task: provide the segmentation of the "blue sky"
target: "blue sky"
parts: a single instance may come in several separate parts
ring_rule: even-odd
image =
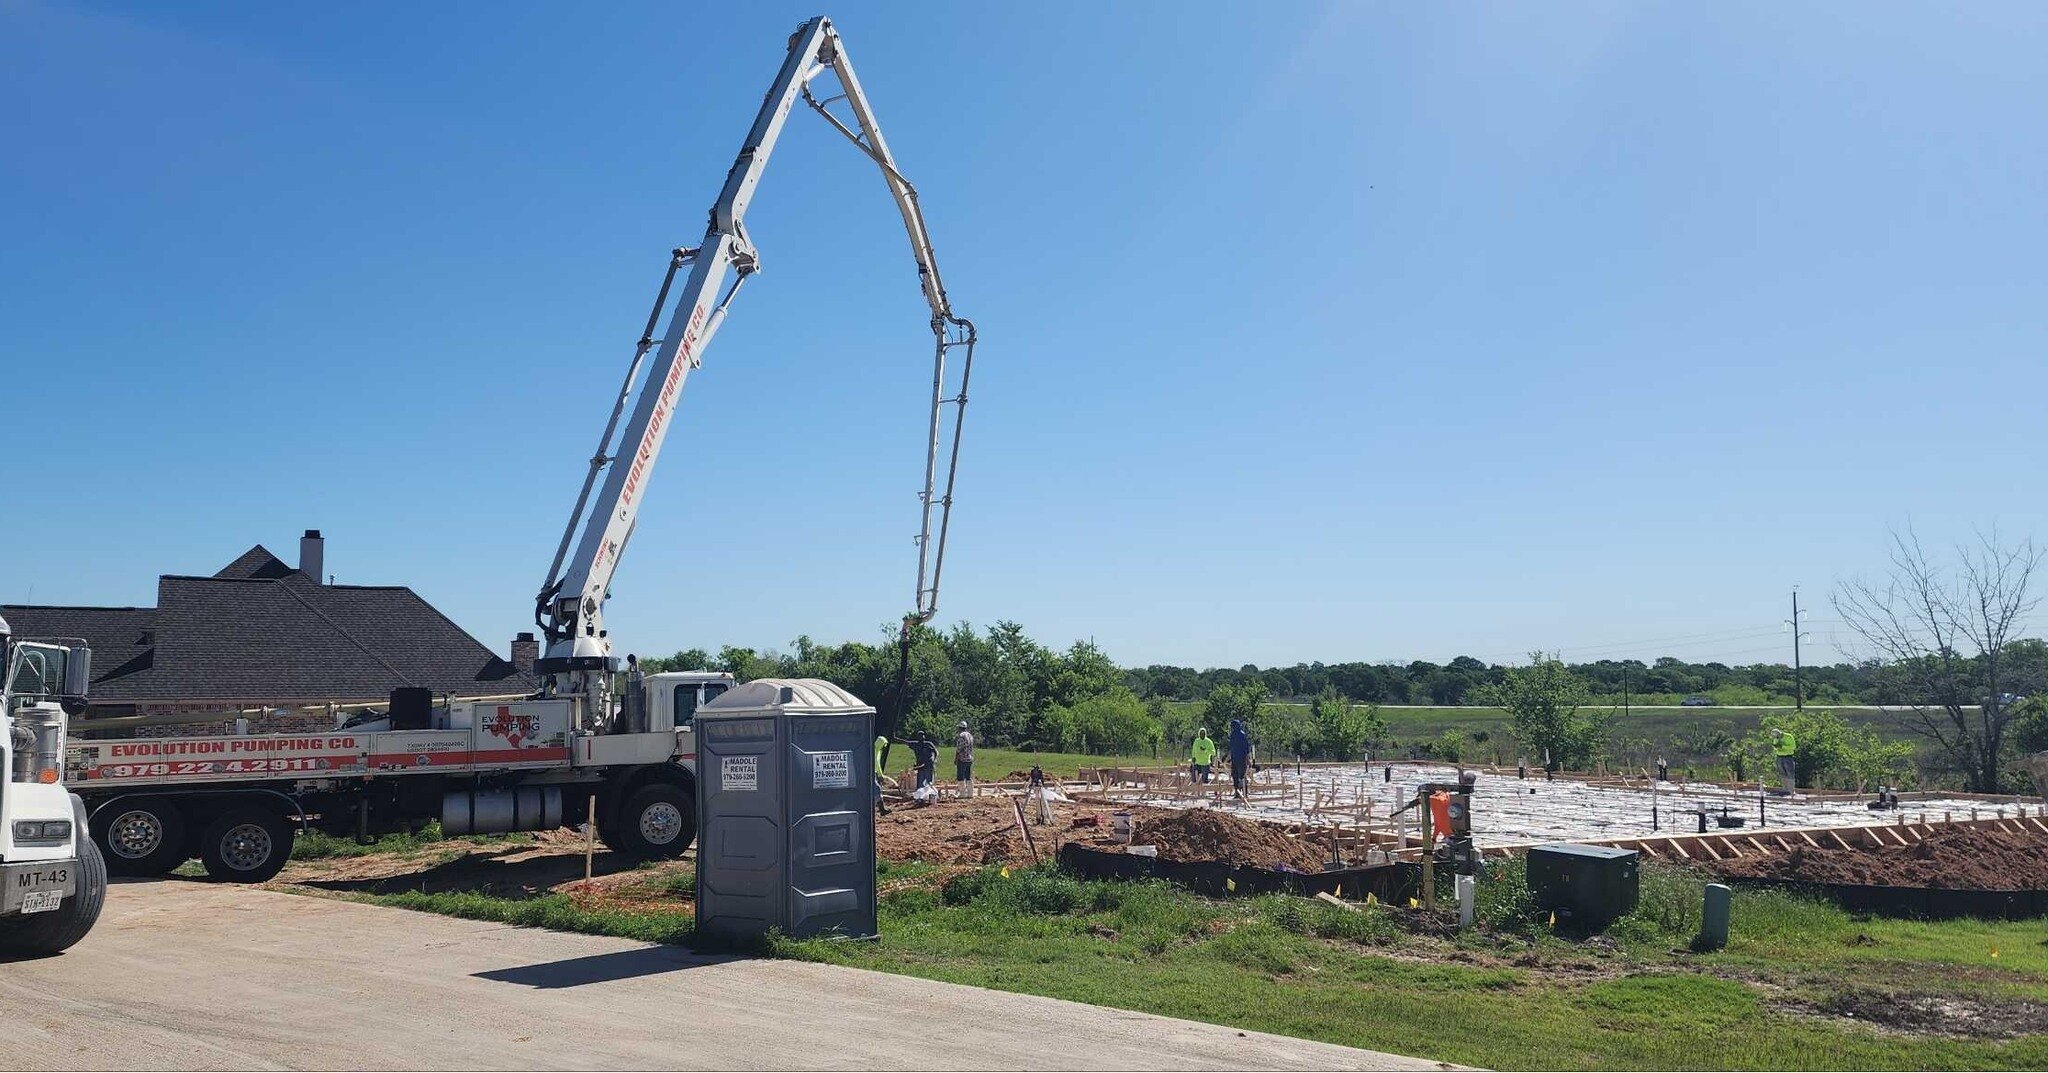
[[[1886,527],[1910,523],[1936,543],[1985,527],[2048,536],[2041,408],[2048,382],[2047,7],[2013,4],[1129,5],[851,5],[832,11],[901,162],[920,187],[956,306],[983,327],[943,619],[1016,620],[1048,642],[1091,637],[1121,661],[1223,664],[1519,655],[1777,658],[1788,589],[1803,586],[1822,658],[1834,655],[1825,594],[1837,579],[1881,568]],[[691,243],[804,6],[746,5],[78,5],[0,0],[0,344],[16,492],[0,512],[0,602],[148,604],[158,572],[208,572],[258,540],[289,556],[300,528],[323,528],[340,581],[410,584],[494,646],[521,628],[670,246]],[[815,117],[795,115],[747,221],[765,263],[690,383],[608,613],[622,649],[871,637],[909,605],[928,335],[898,223],[873,171]]]

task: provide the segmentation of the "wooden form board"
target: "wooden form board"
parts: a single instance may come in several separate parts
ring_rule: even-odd
[[[1970,829],[2048,833],[2048,824],[2037,815],[2025,817],[1986,818],[1920,822],[1912,821],[1855,827],[1733,829],[1700,834],[1695,832],[1620,839],[1593,839],[1580,843],[1638,850],[1649,856],[1676,861],[1733,859],[1792,849],[1790,839],[1818,847],[1825,845],[1838,848],[1879,847],[1914,844],[1941,830]],[[1486,856],[1521,855],[1533,844],[1486,848]]]

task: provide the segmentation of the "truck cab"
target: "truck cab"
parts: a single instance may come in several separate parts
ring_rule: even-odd
[[[646,701],[649,717],[649,729],[657,731],[672,730],[686,734],[693,733],[695,713],[698,709],[734,686],[737,682],[732,675],[724,672],[690,671],[686,672],[666,672],[648,676],[645,681]],[[694,746],[680,749],[683,754],[694,756]]]
[[[45,956],[63,951],[84,937],[96,921],[104,901],[107,872],[97,848],[87,835],[84,808],[64,784],[65,740],[69,717],[83,711],[90,672],[90,649],[84,646],[14,640],[4,620],[0,620],[0,762],[0,956]]]

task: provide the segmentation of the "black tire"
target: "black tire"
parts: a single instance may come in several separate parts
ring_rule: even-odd
[[[173,801],[165,798],[137,798],[116,801],[101,811],[92,833],[101,848],[108,872],[117,876],[159,876],[169,873],[190,858],[186,821],[182,812]]]
[[[608,806],[601,800],[592,820],[595,824],[598,839],[607,847],[615,851],[624,852],[624,848],[621,844],[619,826],[619,807],[615,805]]]
[[[209,824],[200,836],[199,855],[210,878],[239,883],[261,883],[273,878],[289,860],[295,836],[292,826],[276,812],[253,807],[230,810]]]
[[[606,840],[615,850],[634,858],[674,858],[682,855],[694,841],[696,828],[694,796],[686,788],[671,783],[661,782],[644,786],[627,797],[612,824],[617,841]]]
[[[97,845],[90,839],[79,839],[78,873],[73,894],[63,900],[58,909],[51,912],[0,918],[0,957],[44,957],[63,952],[81,940],[93,928],[103,909],[108,882],[106,863]]]

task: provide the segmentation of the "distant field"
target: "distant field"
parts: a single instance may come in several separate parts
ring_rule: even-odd
[[[1708,759],[1688,756],[1675,742],[1703,730],[1741,737],[1758,728],[1765,716],[1785,709],[1766,707],[1654,707],[1632,707],[1625,719],[1617,714],[1617,737],[1626,742],[1647,742],[1650,750],[1662,752],[1675,764]],[[1469,735],[1486,734],[1489,740],[1468,745],[1464,760],[1491,763],[1497,749],[1504,764],[1515,760],[1506,743],[1511,727],[1507,713],[1496,707],[1381,707],[1398,755],[1407,754],[1407,747],[1433,741],[1450,729]],[[1028,771],[1035,758],[1048,774],[1071,779],[1079,768],[1111,765],[1144,766],[1175,763],[1184,755],[1185,743],[1162,743],[1157,758],[1150,752],[1112,756],[1072,753],[1042,753],[994,747],[977,747],[976,777],[996,781],[1014,771]],[[1888,738],[1919,741],[1906,728],[1910,713],[1868,708],[1836,707],[1832,709],[1853,725],[1869,725]],[[889,766],[893,775],[909,765],[908,749],[893,750]],[[951,748],[941,748],[939,777],[951,780]],[[1174,706],[1199,717],[1202,702],[1175,702]]]
[[[1080,767],[1119,766],[1131,767],[1173,762],[1179,751],[1162,746],[1160,759],[1156,759],[1149,753],[1121,757],[1068,753],[1040,753],[1004,748],[976,747],[975,777],[982,781],[999,781],[1012,772],[1028,772],[1035,760],[1047,774],[1066,779],[1074,778]],[[909,749],[898,747],[891,752],[888,764],[890,775],[897,775],[909,766]],[[954,774],[951,748],[941,748],[937,773],[940,780],[951,780]]]
[[[1700,731],[1725,733],[1738,738],[1758,729],[1765,717],[1787,710],[1779,707],[1726,707],[1632,706],[1625,717],[1617,710],[1615,732],[1622,739],[1647,741],[1652,749],[1669,750],[1673,762],[1684,758],[1675,741]],[[1483,732],[1491,739],[1509,734],[1510,718],[1504,710],[1487,707],[1380,707],[1394,743],[1405,752],[1405,747],[1425,743],[1453,730],[1472,735]],[[1853,726],[1870,726],[1886,738],[1918,741],[1907,727],[1912,713],[1871,708],[1835,706],[1831,709]],[[1492,753],[1487,742],[1473,746],[1466,760],[1492,760]],[[1177,702],[1176,707],[1199,713],[1202,702]],[[1502,762],[1513,762],[1514,756],[1503,754]]]

